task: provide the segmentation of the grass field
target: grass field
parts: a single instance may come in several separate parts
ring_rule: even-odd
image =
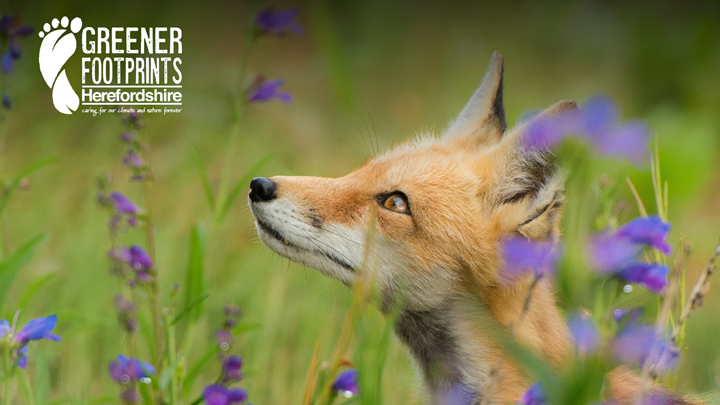
[[[19,14],[36,27],[58,15],[79,16],[92,26],[177,26],[183,28],[183,110],[180,114],[146,116],[146,129],[155,180],[150,202],[145,200],[140,186],[131,183],[121,160],[126,150],[119,137],[123,129],[120,116],[60,115],[54,110],[35,58],[41,40],[34,34],[22,42],[24,55],[16,64],[16,73],[2,76],[2,90],[13,98],[13,110],[4,110],[0,134],[0,175],[6,182],[33,162],[50,157],[58,159],[33,173],[26,187],[14,194],[2,216],[3,258],[38,234],[47,235],[10,287],[0,317],[10,320],[22,302],[21,322],[56,312],[62,343],[44,342],[31,347],[28,374],[36,403],[113,403],[119,392],[107,373],[107,363],[128,346],[111,303],[120,287],[108,270],[107,214],[96,205],[96,176],[105,171],[113,180],[113,186],[143,206],[152,206],[161,304],[170,306],[172,285],[180,283],[179,298],[186,292],[191,230],[199,223],[207,237],[202,290],[209,293],[197,322],[179,323],[178,330],[186,370],[205,354],[222,319],[222,306],[232,304],[244,310],[241,322],[256,326],[241,335],[233,350],[244,357],[247,377],[243,383],[254,404],[300,404],[314,345],[319,340],[321,360],[330,358],[352,296],[348,288],[274,254],[258,240],[243,190],[223,222],[215,221],[206,201],[197,160],[203,161],[214,189],[219,189],[226,157],[232,184],[248,174],[342,176],[373,154],[421,131],[441,131],[461,108],[482,77],[493,50],[505,56],[505,101],[509,124],[527,110],[544,108],[561,99],[583,100],[601,91],[616,99],[626,118],[644,118],[657,135],[663,178],[668,181],[672,244],[682,236],[694,245],[688,268],[688,291],[705,264],[720,235],[720,9],[716,4],[596,3],[512,4],[384,2],[372,0],[335,3],[318,1],[299,5],[304,35],[262,39],[247,63],[249,73],[283,78],[294,102],[253,104],[245,110],[238,140],[231,148],[232,98],[239,87],[243,24],[248,18],[248,6],[240,2],[167,3],[66,1],[0,3],[3,13]],[[683,392],[702,393],[718,388],[720,367],[719,324],[720,294],[712,287],[704,307],[690,318],[676,386]],[[594,159],[580,178],[569,178],[567,220],[589,223],[598,209],[594,194],[602,176],[619,185],[613,203],[626,202],[629,218],[639,215],[624,176],[631,178],[647,206],[655,207],[649,169],[607,159]],[[392,340],[384,368],[382,393],[387,404],[423,403],[410,359],[398,342]],[[573,283],[583,278],[564,267],[560,302],[565,309],[591,305]],[[386,322],[376,310],[369,310],[361,337],[382,336]],[[188,390],[188,403],[215,377],[219,366],[211,364]],[[146,234],[139,229],[128,232],[125,242],[144,244]],[[68,77],[79,78],[78,58],[69,61]],[[263,168],[248,172],[268,156]],[[140,344],[138,357],[150,356]],[[25,292],[38,286],[32,297]]]

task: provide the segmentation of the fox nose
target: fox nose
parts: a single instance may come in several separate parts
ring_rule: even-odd
[[[264,202],[272,200],[276,197],[276,185],[270,180],[266,178],[262,177],[258,177],[251,180],[249,196],[252,202]]]

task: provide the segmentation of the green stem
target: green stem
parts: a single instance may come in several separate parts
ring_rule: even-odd
[[[32,389],[31,389],[29,380],[27,375],[24,371],[18,374],[18,375],[22,385],[22,389],[24,390],[25,395],[28,402],[28,405],[35,405],[35,402],[33,396]]]
[[[8,405],[12,404],[11,395],[12,391],[11,390],[11,382],[10,378],[5,377],[7,378],[4,378],[4,391],[3,404],[7,404]]]
[[[179,379],[177,371],[177,355],[176,344],[175,327],[173,322],[173,318],[170,311],[164,316],[164,320],[166,328],[167,342],[169,362],[169,367],[172,369],[171,380],[170,405],[180,404],[179,391]]]
[[[3,259],[7,257],[9,253],[8,239],[6,233],[6,228],[4,218],[0,213],[0,259]],[[9,196],[5,196],[4,198],[9,198]]]
[[[153,335],[155,347],[153,349],[153,363],[160,376],[162,367],[163,340],[161,326],[160,328],[161,318],[159,300],[159,294],[157,270],[156,266],[150,286],[150,299]],[[151,195],[154,178],[151,169],[151,157],[149,151],[149,137],[145,131],[144,136],[146,152],[147,169],[148,173],[144,181],[144,196],[146,213],[145,226],[148,244],[148,252],[154,265],[156,264],[155,244],[154,231],[152,219],[152,202]],[[163,392],[160,388],[156,394],[156,400],[158,404],[162,404]]]

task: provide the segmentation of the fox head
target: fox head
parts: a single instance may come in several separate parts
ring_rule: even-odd
[[[363,272],[373,271],[382,291],[389,299],[401,285],[405,290],[405,306],[418,310],[436,305],[445,297],[454,293],[482,294],[482,290],[499,283],[498,243],[508,234],[521,234],[529,238],[545,238],[556,233],[562,201],[562,179],[548,152],[525,148],[520,141],[529,121],[508,132],[503,107],[503,58],[495,52],[483,81],[464,108],[440,138],[428,134],[402,144],[387,152],[370,160],[346,176],[335,178],[278,176],[252,179],[249,201],[259,236],[267,246],[277,253],[349,285]],[[539,115],[546,116],[577,108],[574,102],[562,101]]]

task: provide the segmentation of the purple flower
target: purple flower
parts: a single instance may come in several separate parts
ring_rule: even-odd
[[[223,362],[222,367],[222,379],[223,383],[229,383],[238,381],[242,380],[244,376],[241,370],[243,364],[243,360],[241,356],[235,355],[231,355],[226,358]]]
[[[4,93],[2,96],[2,104],[4,108],[8,109],[8,110],[12,108],[12,101],[8,94]]]
[[[112,379],[116,382],[125,384],[131,381],[139,381],[144,378],[149,378],[149,376],[155,374],[155,368],[150,364],[139,360],[135,358],[130,358],[123,355],[119,354],[116,360],[109,363],[109,372]]]
[[[596,96],[587,100],[582,107],[582,112],[576,111],[566,111],[554,116],[543,116],[531,121],[524,132],[523,141],[529,148],[551,148],[562,142],[564,138],[572,134],[587,139],[596,151],[604,155],[625,158],[630,160],[636,164],[641,164],[648,159],[647,143],[649,138],[649,129],[642,121],[634,120],[619,124],[619,112],[617,106],[612,99],[606,96]]]
[[[0,68],[3,73],[12,73],[14,70],[14,61],[20,59],[22,55],[19,40],[19,38],[25,37],[29,35],[33,32],[34,28],[29,25],[19,25],[20,21],[18,17],[12,17],[8,15],[0,16],[0,33],[4,34],[8,41],[8,48],[3,54],[0,63]]]
[[[504,275],[511,281],[516,279],[528,271],[533,271],[536,278],[553,273],[559,256],[552,242],[531,240],[521,236],[514,236],[502,242],[500,247],[502,256],[504,260]]]
[[[450,388],[439,393],[435,402],[440,405],[472,405],[474,402],[477,396],[473,389],[464,384],[457,384],[451,384]]]
[[[337,376],[332,385],[332,391],[339,392],[344,396],[348,397],[359,394],[358,377],[358,371],[354,369],[348,369],[342,373]]]
[[[122,119],[122,123],[127,126],[134,129],[138,129],[142,127],[143,126],[141,122],[141,117],[139,113],[135,111],[133,111],[126,116]],[[125,141],[128,142],[130,141]]]
[[[11,330],[11,326],[9,322],[5,319],[1,319],[0,322],[0,339],[4,337]]]
[[[636,307],[629,310],[624,308],[619,308],[614,311],[613,317],[615,322],[619,323],[626,318],[625,326],[630,327],[636,325],[641,318],[644,312],[643,307]]]
[[[611,131],[601,136],[591,138],[592,143],[596,150],[603,155],[624,158],[629,160],[637,165],[641,165],[647,161],[648,157],[648,148],[649,130],[647,126],[643,121],[637,120],[632,120],[620,125],[619,125]]]
[[[654,390],[650,393],[646,394],[642,401],[642,405],[673,405],[677,403],[677,396],[660,390]]]
[[[130,150],[129,150],[123,158],[123,163],[132,168],[137,168],[144,167],[145,163],[143,159],[137,155],[134,151]]]
[[[619,110],[615,102],[608,95],[596,95],[585,101],[582,107],[584,120],[584,130],[592,134],[600,134],[609,131],[619,119]]]
[[[292,100],[292,96],[286,92],[279,91],[279,89],[284,83],[283,79],[268,80],[260,74],[247,89],[247,98],[249,102],[265,102],[276,99],[285,103],[290,103]]]
[[[108,251],[108,256],[112,259],[121,262],[125,263],[129,263],[132,257],[131,256],[130,251],[127,247],[121,246],[113,248]]]
[[[38,318],[30,320],[21,330],[9,338],[18,344],[18,348],[16,353],[17,357],[17,366],[25,370],[27,363],[28,343],[33,340],[39,340],[43,339],[55,341],[62,341],[61,337],[51,332],[54,328],[57,322],[57,315],[53,315],[43,318]],[[12,329],[8,321],[4,319],[0,321],[0,339],[10,333]]]
[[[626,237],[636,243],[649,245],[667,255],[671,254],[671,248],[667,241],[671,226],[669,222],[664,222],[658,215],[636,218],[625,224],[617,231],[617,235]]]
[[[29,348],[27,347],[23,347],[18,350],[18,355],[19,353],[20,357],[17,362],[17,366],[22,369],[26,369],[27,365],[28,358],[27,354],[29,350]]]
[[[0,18],[0,33],[7,33],[7,32],[13,24],[14,20],[10,15],[2,15]]]
[[[623,279],[628,282],[638,283],[655,293],[663,293],[667,284],[668,267],[657,263],[637,262],[633,262],[622,267],[616,274]]]
[[[598,348],[600,343],[600,336],[596,324],[590,319],[586,319],[578,314],[574,314],[569,319],[568,324],[570,331],[573,336],[577,350],[581,353],[590,354]]]
[[[216,332],[216,338],[217,342],[221,349],[225,351],[229,349],[232,342],[232,335],[229,331],[225,330],[219,330],[217,331]]]
[[[620,323],[628,312],[628,310],[624,308],[619,308],[614,311],[613,312],[613,320],[618,323]]]
[[[595,269],[601,272],[611,272],[636,259],[641,252],[641,247],[627,237],[623,237],[609,231],[603,231],[593,236],[588,243],[587,248],[591,263]]]
[[[114,203],[115,207],[119,212],[130,215],[134,215],[138,214],[141,210],[139,206],[138,206],[128,198],[122,194],[118,192],[113,192],[110,196]]]
[[[233,317],[239,317],[242,315],[242,311],[239,307],[235,306],[226,306],[223,308],[225,315]]]
[[[137,245],[130,245],[130,255],[131,257],[129,263],[132,268],[138,271],[146,271],[151,269],[154,267],[150,255],[141,247]]]
[[[133,387],[128,387],[128,388],[122,391],[120,395],[120,397],[124,403],[129,404],[133,404],[138,402],[138,395],[136,389]]]
[[[572,133],[577,133],[581,132],[582,124],[582,116],[580,111],[575,110],[571,111],[566,111],[554,116],[544,116],[532,119],[525,131],[523,137],[523,141],[526,146],[533,149],[548,149],[556,146]]]
[[[670,342],[666,341],[657,335],[654,326],[643,324],[627,328],[615,338],[613,349],[615,358],[619,361],[625,363],[635,362],[642,366],[648,361],[652,362],[655,366],[654,368],[656,372],[664,372],[674,369],[677,365],[677,360],[679,356],[679,350]]]
[[[547,404],[546,394],[544,388],[540,382],[536,382],[531,386],[529,388],[518,401],[516,405],[543,405]]]
[[[655,362],[655,371],[660,373],[676,369],[678,364],[680,353],[679,348],[669,341],[663,341],[658,344],[657,359]]]
[[[643,122],[637,120],[629,121],[623,124],[618,123],[619,114],[617,106],[611,98],[603,95],[591,97],[583,104],[584,128],[584,135],[588,137],[591,143],[597,151],[605,155],[626,158],[637,164],[641,164],[647,160],[648,156],[647,144],[649,137],[649,130]]]
[[[293,8],[281,11],[276,11],[272,8],[265,8],[258,13],[255,18],[255,24],[258,30],[258,35],[271,35],[284,36],[291,32],[300,35],[303,33],[303,29],[294,19],[298,12],[298,8]]]
[[[124,142],[128,143],[132,142],[135,138],[135,133],[131,132],[126,132],[128,133],[122,133],[121,136],[121,140]]]
[[[2,56],[0,60],[0,69],[3,73],[8,74],[13,72],[14,70],[14,61],[12,55],[9,50],[2,54]]]
[[[119,320],[123,328],[126,332],[131,334],[134,333],[138,326],[138,323],[135,312],[135,305],[131,302],[127,300],[121,295],[117,294],[115,298],[114,302],[118,315]]]
[[[204,389],[202,395],[204,402],[208,405],[226,405],[239,404],[247,400],[248,394],[244,389],[240,388],[229,389],[220,384],[211,384]]]
[[[36,318],[29,321],[20,331],[15,334],[14,338],[20,342],[20,346],[22,347],[26,346],[29,341],[45,339],[55,341],[62,341],[61,337],[51,332],[57,324],[57,314],[42,318]]]
[[[641,253],[643,246],[651,246],[668,255],[671,249],[666,240],[670,229],[670,223],[664,222],[658,215],[644,218],[637,218],[627,223],[615,232],[604,231],[592,237],[587,245],[591,263],[596,270],[606,273],[611,273],[629,282],[634,282],[642,284],[652,291],[658,293],[663,291],[667,284],[667,267],[658,264],[641,262],[634,262]]]

